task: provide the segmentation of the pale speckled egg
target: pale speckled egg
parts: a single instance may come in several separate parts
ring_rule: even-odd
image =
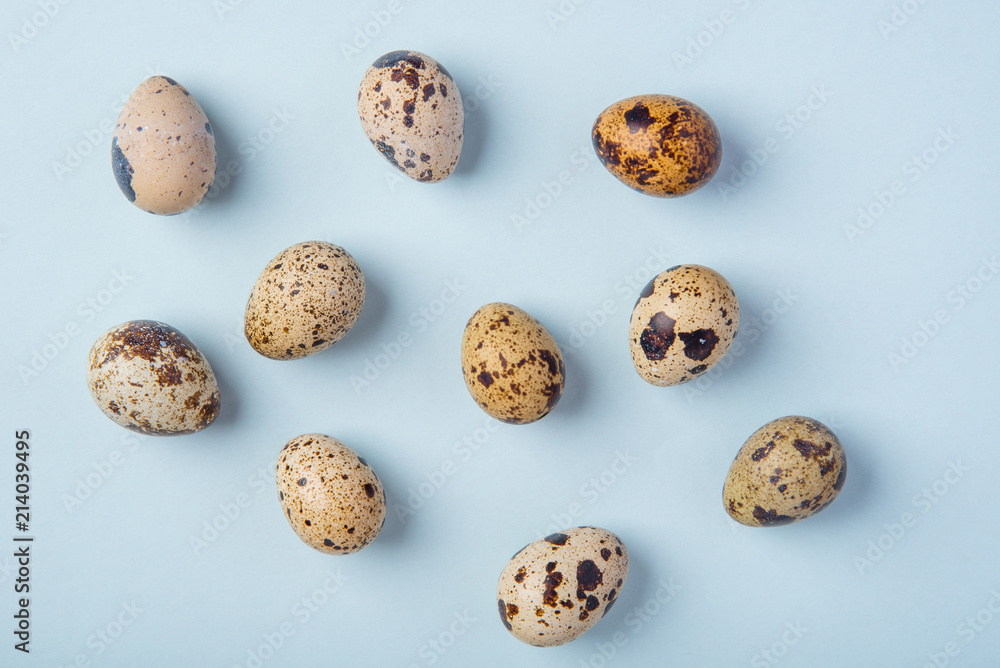
[[[114,422],[133,431],[154,435],[176,435],[192,433],[205,428],[214,420],[220,410],[220,393],[213,371],[206,358],[187,337],[169,325],[151,320],[138,320],[124,323],[110,329],[95,342],[90,351],[87,381],[90,393],[98,407]]]
[[[496,419],[511,424],[525,424],[539,420],[553,409],[561,397],[565,381],[565,366],[561,352],[554,338],[536,319],[518,307],[505,303],[491,303],[482,307],[471,316],[464,331],[461,346],[461,361],[465,382],[472,397],[483,410]]]
[[[526,546],[512,557],[501,573],[497,588],[497,603],[499,615],[504,627],[518,639],[533,646],[546,647],[561,645],[578,638],[607,614],[617,600],[628,573],[628,554],[622,541],[614,534],[604,529],[593,527],[579,527],[550,535]]]
[[[846,480],[847,465],[845,452],[839,440],[831,430],[819,421],[802,416],[788,416],[771,421],[753,433],[740,449],[729,470],[723,489],[724,506],[731,517],[742,524],[753,527],[779,526],[795,522],[815,514],[830,504],[838,495]]]
[[[178,214],[193,208],[202,200],[214,181],[217,159],[215,139],[209,119],[197,101],[185,88],[169,77],[153,76],[143,82],[134,90],[122,109],[113,133],[112,148],[112,166],[118,185],[130,202],[150,213],[168,215]]]
[[[716,173],[721,163],[722,143],[716,124],[704,110],[692,103],[679,97],[653,94],[628,98],[612,104],[599,115],[592,128],[592,142],[599,159],[615,177],[638,192],[659,197],[674,197],[688,194],[704,186]]]
[[[313,433],[295,437],[283,447],[276,464],[276,484],[280,504],[291,527],[302,541],[320,552],[341,555],[354,553],[369,545],[376,537],[384,524],[387,505],[383,487],[378,477],[368,463],[354,451],[336,439],[320,434]]]
[[[308,241],[291,246],[274,257],[260,274],[253,287],[245,311],[244,331],[246,339],[258,353],[274,360],[298,359],[322,351],[341,339],[354,325],[358,319],[365,301],[366,287],[362,271],[352,256],[341,247],[324,241]]]
[[[629,332],[631,353],[634,365],[640,376],[649,383],[660,386],[670,386],[690,381],[719,362],[731,346],[739,328],[739,304],[732,287],[722,275],[710,268],[698,265],[679,265],[666,270],[655,277],[644,287],[632,312]]]
[[[454,170],[461,154],[464,132],[464,112],[460,91],[448,71],[434,59],[415,51],[401,50],[385,54],[374,62],[365,73],[358,91],[358,112],[364,131],[377,150],[393,165],[409,177],[422,182],[436,182],[447,178]]]

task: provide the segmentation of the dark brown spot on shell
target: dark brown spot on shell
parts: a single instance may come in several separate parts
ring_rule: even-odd
[[[678,336],[684,343],[684,353],[687,358],[697,361],[703,361],[709,357],[720,340],[713,329],[700,329],[693,332],[687,333],[679,333]]]
[[[661,360],[666,356],[666,352],[673,343],[675,339],[674,326],[676,321],[661,311],[653,315],[650,319],[647,328],[640,334],[640,344],[647,359],[654,361]]]
[[[577,570],[577,577],[578,587],[584,591],[594,591],[603,581],[603,573],[593,561],[588,559],[578,563]]]

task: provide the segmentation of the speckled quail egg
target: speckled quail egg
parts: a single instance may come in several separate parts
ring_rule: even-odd
[[[131,94],[119,115],[112,138],[112,166],[118,185],[130,202],[150,213],[168,215],[181,213],[194,207],[202,200],[214,181],[217,157],[215,139],[211,125],[201,106],[185,88],[169,77],[153,76],[141,83]]]
[[[605,616],[615,603],[628,574],[628,554],[622,541],[614,534],[604,529],[592,527],[579,527],[550,535],[526,546],[512,557],[501,573],[497,588],[497,607],[502,624],[518,639],[533,646],[546,647],[562,645],[579,637]]]
[[[258,353],[274,360],[298,359],[322,351],[341,339],[354,326],[360,315],[365,299],[366,289],[363,273],[354,258],[343,248],[324,241],[310,241],[293,245],[275,256],[260,274],[253,287],[245,310],[244,331],[246,339]]]
[[[485,412],[500,421],[513,424],[525,424],[539,420],[554,408],[562,395],[565,379],[565,367],[560,349],[551,334],[533,317],[518,307],[505,303],[490,303],[478,309],[469,320],[464,331],[461,347],[461,362],[466,385],[473,398]]]
[[[771,421],[753,433],[740,449],[730,468],[724,484],[723,499],[726,510],[732,518],[744,525],[755,527],[780,526],[814,515],[831,503],[838,495],[846,480],[847,464],[844,449],[832,431],[818,420],[800,416],[788,416]]]
[[[276,484],[280,504],[291,527],[303,542],[320,552],[342,555],[357,552],[372,542],[381,530],[386,516],[386,497],[380,480],[368,463],[354,451],[339,441],[324,435],[314,433],[297,436],[283,447],[276,464]]]
[[[592,128],[592,141],[598,158],[615,177],[638,192],[659,197],[674,197],[688,194],[704,186],[716,173],[721,163],[722,147],[719,131],[710,116],[698,106],[679,97],[653,94],[633,97],[614,103],[599,115]]]
[[[722,275],[710,268],[698,265],[679,265],[666,270],[652,279],[642,291],[632,312],[629,332],[631,353],[634,365],[640,376],[649,383],[660,386],[675,385],[689,381],[708,370],[722,359],[736,336],[739,325],[739,305],[732,287]]]
[[[448,71],[434,59],[415,51],[401,50],[387,53],[375,61],[364,74],[358,93],[358,112],[364,131],[372,143],[387,161],[411,178],[423,182],[436,182],[447,178],[454,170],[461,154],[464,132],[464,112],[460,91]]]
[[[88,388],[96,404],[115,423],[137,432],[154,435],[176,435],[192,433],[205,428],[214,420],[220,410],[220,393],[213,371],[205,357],[186,336],[169,325],[151,320],[138,320],[124,323],[110,329],[94,343],[89,353]]]

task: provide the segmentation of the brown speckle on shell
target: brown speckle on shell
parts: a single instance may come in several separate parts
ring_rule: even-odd
[[[645,194],[662,197],[675,197],[693,192],[707,183],[720,167],[722,149],[720,135],[714,122],[704,110],[692,103],[679,97],[664,95],[642,95],[619,101],[605,109],[595,121],[592,131],[592,141],[599,159],[614,176],[630,187]]]
[[[748,438],[736,456],[725,481],[723,492],[724,508],[733,519],[748,526],[762,527],[779,526],[798,521],[819,512],[836,498],[844,484],[847,468],[846,455],[840,442],[830,429],[814,419],[798,416],[788,416],[767,423]]]

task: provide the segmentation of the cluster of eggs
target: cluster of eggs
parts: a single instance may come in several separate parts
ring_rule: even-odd
[[[220,390],[208,360],[188,338],[167,324],[142,319],[113,327],[95,342],[89,354],[88,387],[99,408],[118,425],[146,434],[171,435],[192,433],[208,427],[220,410]],[[574,640],[601,619],[614,604],[628,575],[628,553],[620,538],[603,528],[579,527],[545,537],[522,548],[504,567],[497,586],[497,608],[504,627],[519,639],[534,646],[554,646]],[[176,214],[197,206],[212,185],[217,160],[213,131],[205,112],[185,88],[168,77],[154,76],[140,84],[121,111],[112,139],[112,166],[119,186],[130,202],[152,214]],[[245,338],[257,353],[274,360],[296,360],[330,348],[356,324],[365,302],[365,278],[356,260],[344,249],[328,242],[308,241],[284,249],[265,266],[252,287],[245,310]],[[414,51],[394,51],[379,58],[365,71],[357,96],[362,129],[386,161],[419,182],[440,182],[454,171],[462,150],[464,120],[461,94],[447,70],[434,59]],[[700,265],[677,265],[658,274],[639,293],[629,324],[629,347],[637,375],[654,386],[676,386],[693,380],[720,362],[737,336],[741,312],[734,288],[718,271]],[[803,519],[826,507],[838,494],[846,477],[846,459],[840,441],[826,426],[808,417],[790,416],[771,421],[752,434],[738,451],[723,485],[723,507],[732,518],[746,526],[777,526]],[[721,139],[716,125],[703,109],[679,97],[645,94],[620,101],[603,110],[592,127],[592,142],[598,158],[616,178],[639,192],[661,198],[692,193],[710,180],[721,162]],[[295,437],[280,450],[275,471],[279,502],[289,524],[302,541],[325,554],[349,554],[370,545],[385,523],[386,497],[381,481],[362,456],[332,437],[312,433]],[[539,321],[513,304],[490,302],[476,311],[465,326],[459,358],[470,397],[489,415],[508,424],[526,424],[542,419],[557,406],[566,382],[565,364],[557,342]]]

